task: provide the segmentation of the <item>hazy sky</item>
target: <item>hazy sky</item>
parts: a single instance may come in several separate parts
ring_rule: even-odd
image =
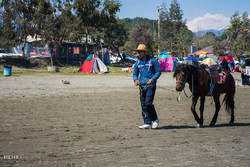
[[[236,10],[241,14],[244,12],[248,12],[250,15],[250,0],[176,0],[180,5],[180,7],[184,14],[182,19],[186,19],[188,27],[193,31],[212,29],[219,29],[226,28],[230,23],[230,18]],[[172,1],[173,0],[120,0],[122,6],[119,13],[118,12],[118,17],[123,18],[129,18],[142,17],[152,19],[158,19],[158,13],[157,6],[161,6],[164,1],[167,5],[168,10]]]

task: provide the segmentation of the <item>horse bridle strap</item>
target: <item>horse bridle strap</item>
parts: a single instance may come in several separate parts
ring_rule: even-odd
[[[186,73],[185,77],[186,75],[184,82],[180,80],[176,80],[177,83],[182,83],[184,85],[183,88],[184,88],[186,83],[187,81],[188,75]]]

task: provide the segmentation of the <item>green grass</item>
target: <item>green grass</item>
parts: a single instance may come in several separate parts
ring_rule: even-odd
[[[11,76],[13,77],[28,76],[34,76],[58,75],[74,75],[78,76],[85,75],[98,75],[96,74],[80,73],[78,72],[79,68],[80,67],[74,66],[63,66],[65,67],[60,67],[59,70],[61,72],[49,72],[47,68],[48,67],[38,68],[27,69],[25,68],[12,68]],[[115,67],[107,66],[108,69],[109,67],[109,73],[105,73],[104,75],[126,75],[130,76],[133,74],[130,72],[121,72],[121,69],[124,67]],[[0,77],[4,77],[4,76],[3,68],[0,68]]]

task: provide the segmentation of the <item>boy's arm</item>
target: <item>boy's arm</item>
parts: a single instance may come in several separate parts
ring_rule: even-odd
[[[152,78],[155,82],[159,77],[160,77],[162,69],[161,71],[161,69],[159,63],[156,59],[153,59],[152,62],[154,69],[156,73],[155,74]]]

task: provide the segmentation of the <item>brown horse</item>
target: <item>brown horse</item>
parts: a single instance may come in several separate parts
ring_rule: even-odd
[[[195,119],[201,128],[203,125],[203,114],[204,110],[205,96],[213,96],[214,101],[216,110],[212,120],[211,121],[210,126],[215,126],[220,108],[221,107],[220,100],[220,95],[225,93],[224,102],[226,107],[226,111],[231,114],[230,124],[234,124],[234,112],[235,104],[234,106],[235,86],[235,82],[233,77],[227,70],[223,69],[225,74],[226,78],[224,82],[219,84],[220,83],[211,84],[211,76],[208,70],[203,67],[190,65],[186,64],[178,64],[174,73],[172,77],[176,77],[176,91],[180,92],[185,89],[185,84],[187,83],[189,84],[189,88],[192,93],[192,103],[191,110],[193,114]],[[196,105],[199,98],[200,98],[200,119],[195,110]],[[211,87],[213,84],[213,88]]]

